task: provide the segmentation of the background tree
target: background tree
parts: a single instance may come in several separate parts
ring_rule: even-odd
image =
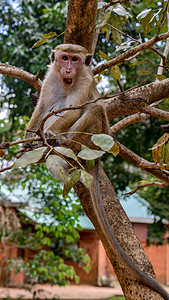
[[[159,52],[159,47],[162,53],[163,42],[162,41],[168,37],[168,33],[160,34],[166,31],[165,23],[168,6],[168,1],[156,4],[151,9],[151,3],[146,1],[146,9],[137,17],[136,26],[130,24],[130,6],[128,1],[120,1],[119,3],[109,2],[99,2],[99,14],[93,45],[94,50],[98,35],[102,30],[99,43],[103,43],[103,51],[106,44],[110,47],[114,47],[113,54],[111,48],[107,50],[108,58],[101,52],[100,57],[108,61],[94,68],[93,73],[97,74],[111,67],[111,74],[120,87],[119,80],[119,68],[114,67],[118,65],[122,71],[126,69],[132,59],[135,65],[131,67],[131,73],[123,75],[122,82],[125,86],[129,85],[128,76],[134,77],[132,71],[134,67],[134,74],[137,74],[138,61],[141,65],[140,76],[149,74],[153,78],[155,73],[153,68],[149,71],[146,70],[146,63],[142,59],[141,54],[147,49],[147,54],[152,53],[152,58],[155,56],[163,59],[163,66],[167,72],[166,60]],[[138,88],[122,95],[111,98],[106,100],[108,117],[116,123],[111,129],[113,135],[118,134],[120,142],[117,141],[120,151],[120,156],[124,158],[134,165],[133,171],[137,167],[162,180],[162,184],[153,182],[145,184],[146,186],[155,184],[163,186],[168,184],[168,174],[163,165],[164,172],[160,170],[161,166],[150,163],[121,144],[121,140],[127,146],[133,146],[132,150],[141,155],[148,159],[150,155],[143,153],[143,147],[137,147],[136,140],[127,139],[126,129],[122,130],[129,124],[148,117],[142,114],[146,114],[156,117],[168,120],[168,114],[160,111],[149,105],[168,96],[168,79],[148,85],[143,88]],[[102,170],[100,170],[101,182],[101,188],[105,209],[108,213],[110,223],[117,234],[118,240],[129,256],[133,257],[134,261],[145,272],[154,276],[153,271],[150,267],[150,264],[133,232],[132,228],[121,207],[110,184]],[[91,50],[94,30],[94,13],[96,15],[96,1],[70,1],[65,35],[64,41],[80,44]],[[113,265],[124,292],[127,299],[134,299],[138,298],[137,290],[133,287],[138,287],[140,296],[140,300],[143,294],[152,299],[158,299],[154,292],[150,291],[145,287],[141,286],[132,276],[121,263],[109,247],[100,228],[98,223],[95,219],[94,213],[90,201],[86,203],[85,198],[89,199],[88,191],[82,185],[78,184],[75,189],[80,198],[85,211],[94,224],[99,235],[105,247],[107,253]],[[150,121],[144,121],[142,126],[133,125],[133,131],[137,130],[138,141],[140,141],[140,130],[149,131],[154,129],[154,118]],[[126,27],[129,28],[130,32],[136,34],[137,40],[134,40],[122,33]],[[127,114],[134,114],[139,113],[128,120],[126,117],[122,122],[118,122],[118,118]],[[142,7],[139,1],[132,9],[136,15],[136,7],[140,10],[137,14],[141,12]],[[144,32],[140,41],[137,31],[142,27]],[[121,44],[121,35],[126,43],[122,43],[121,48],[117,46],[117,41]],[[5,75],[5,68],[3,65],[0,72]],[[160,160],[155,162],[164,162],[164,156],[160,156]],[[91,22],[88,21],[93,11]],[[107,162],[111,163],[110,158],[107,158]],[[123,166],[128,169],[128,163]],[[157,48],[152,48],[155,43]],[[122,168],[123,162],[119,161]],[[109,186],[109,194],[106,193]],[[110,207],[115,208],[110,211]],[[114,91],[118,88],[115,86]],[[111,42],[110,35],[113,40]],[[81,34],[79,38],[79,31]]]

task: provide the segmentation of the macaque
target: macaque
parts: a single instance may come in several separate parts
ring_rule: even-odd
[[[50,65],[42,85],[40,97],[36,106],[34,112],[28,125],[26,137],[30,137],[37,131],[42,120],[50,112],[62,108],[81,105],[93,100],[97,100],[100,96],[97,90],[94,78],[90,68],[90,64],[92,56],[88,54],[86,49],[78,45],[67,44],[63,44],[56,47],[52,52]],[[84,132],[96,134],[103,133],[109,134],[109,127],[105,107],[102,100],[97,101],[86,105],[84,109],[68,110],[59,115],[53,115],[47,119],[44,125],[44,131],[47,137],[54,136],[56,140],[60,145],[64,142],[71,144],[74,151],[74,145],[71,141],[77,141],[88,146],[93,146],[90,137]],[[97,160],[94,168],[91,172],[94,178],[90,192],[91,198],[96,216],[109,245],[117,256],[136,278],[149,287],[161,294],[164,299],[169,299],[169,295],[155,280],[151,278],[137,267],[125,253],[116,238],[107,218],[102,201],[99,183],[99,161]]]
[[[51,59],[52,62],[43,82],[39,100],[27,128],[26,138],[30,137],[38,130],[39,126],[45,115],[52,111],[66,107],[77,106],[96,99],[100,96],[96,88],[95,81],[89,66],[92,56],[88,54],[86,49],[80,46],[68,44],[58,45],[52,52]],[[74,139],[75,134],[72,133],[77,127],[79,132],[102,133],[108,133],[108,123],[103,101],[100,100],[95,103],[88,104],[84,110],[80,109],[74,111],[70,110],[56,116],[54,115],[47,120],[44,125],[44,131],[47,137],[55,136],[57,142],[61,144],[66,136],[68,142]],[[82,143],[86,144],[86,137],[80,134],[75,137],[76,141],[79,137]],[[67,135],[61,136],[61,132],[67,132]],[[93,116],[95,120],[93,123]]]

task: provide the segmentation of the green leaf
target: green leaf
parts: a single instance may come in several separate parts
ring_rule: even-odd
[[[89,188],[92,183],[93,179],[93,176],[86,172],[87,171],[81,170],[81,174],[80,181],[84,184],[86,188]]]
[[[143,19],[152,12],[152,9],[147,9],[143,11],[135,18],[139,19],[137,20],[140,21]]]
[[[116,66],[112,66],[111,69],[111,75],[116,83],[116,80],[119,80],[120,81],[121,76],[121,72],[119,67],[117,66],[119,65],[114,65]]]
[[[155,20],[155,17],[154,19],[152,9],[147,9],[149,10],[145,10],[139,14],[137,18],[138,18],[139,21],[141,21],[142,28],[146,35],[148,33],[152,30]]]
[[[79,276],[77,275],[74,276],[75,279],[75,283],[78,284],[79,284],[80,280]]]
[[[168,78],[166,76],[161,74],[162,75],[155,74],[156,78],[160,81],[166,79]]]
[[[70,243],[74,242],[74,239],[71,235],[67,234],[66,237],[67,242]]]
[[[137,72],[142,75],[145,75],[152,74],[152,73],[146,70],[138,70]]]
[[[33,150],[34,151],[25,152],[21,157],[17,159],[15,163],[13,164],[12,168],[17,168],[22,167],[22,168],[26,167],[31,164],[38,162],[42,157],[44,152],[47,148],[45,147],[41,147],[41,148]]]
[[[61,182],[63,183],[67,183],[70,180],[69,171],[68,165],[65,160],[60,157],[56,155],[49,155],[46,161],[46,166],[52,175],[53,176]]]
[[[42,37],[44,39],[49,39],[53,37],[57,36],[56,32],[50,32],[46,34],[43,34]]]
[[[99,50],[99,54],[98,54],[100,58],[102,58],[108,61],[111,59],[103,52],[104,51]]]
[[[78,154],[77,156],[81,158],[81,159],[88,160],[93,160],[99,158],[104,154],[105,154],[105,151],[98,150],[94,150],[87,147],[84,147]]]
[[[151,148],[148,150],[153,150],[161,146],[167,142],[169,138],[169,133],[164,133],[163,136],[160,137],[155,145]]]
[[[94,168],[95,164],[95,160],[87,160],[86,163],[89,170],[92,170]]]
[[[68,182],[66,182],[66,184],[64,186],[63,193],[63,197],[65,197],[69,192],[71,188],[75,186],[76,183],[80,180],[81,174],[81,170],[79,169],[74,171],[70,174],[70,178]]]
[[[55,151],[63,155],[73,159],[76,161],[77,161],[77,158],[73,151],[71,149],[63,147],[54,147],[54,150],[57,150]]]
[[[107,11],[104,15],[102,22],[99,27],[101,28],[107,23],[108,23],[109,20],[111,16],[111,11]],[[108,28],[107,31],[109,30]]]
[[[91,139],[92,139],[92,141],[95,145],[100,147],[102,150],[107,151],[108,151],[113,147],[114,143],[114,139],[110,136],[106,134],[96,134],[94,135],[93,135]]]
[[[169,167],[169,141],[166,145],[165,152],[164,160],[168,167]]]
[[[141,64],[147,64],[149,62],[147,61],[137,61],[137,62],[130,64],[133,66],[135,66]]]

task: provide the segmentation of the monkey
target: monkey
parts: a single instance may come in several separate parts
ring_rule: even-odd
[[[62,44],[57,46],[52,52],[51,57],[51,62],[42,85],[40,96],[27,128],[26,137],[31,137],[38,129],[45,115],[54,110],[66,107],[76,106],[84,104],[90,101],[97,100],[100,96],[97,90],[94,78],[90,66],[92,57],[83,46],[71,44]],[[56,142],[61,144],[67,141],[67,146],[73,140],[78,141],[88,146],[93,146],[87,135],[81,133],[86,132],[94,134],[104,133],[109,135],[109,126],[105,106],[102,100],[97,101],[89,104],[83,109],[73,110],[64,112],[60,115],[53,115],[44,123],[44,131],[47,137],[52,135],[56,137]],[[90,193],[93,206],[96,216],[109,245],[117,256],[136,278],[144,284],[159,293],[164,299],[169,300],[169,294],[160,285],[156,280],[150,277],[138,268],[125,253],[118,241],[109,223],[102,201],[99,183],[99,160],[96,160],[95,166],[90,172],[93,177],[93,182],[90,189]],[[63,138],[59,135],[64,132]],[[95,117],[93,123],[93,116]]]
[[[26,138],[34,136],[33,135],[32,131],[36,132],[38,129],[41,122],[46,114],[50,112],[61,108],[81,105],[92,100],[96,99],[100,96],[97,90],[93,75],[89,66],[91,59],[91,55],[87,53],[86,49],[80,46],[67,44],[57,46],[52,52],[51,57],[51,64],[48,69],[47,73],[43,82],[39,100],[38,101],[26,131]],[[81,124],[81,128],[85,126],[86,131],[92,125],[85,122],[89,119],[88,111],[90,115],[99,116],[96,120],[97,124],[101,115],[101,121],[103,118],[102,126],[105,128],[99,128],[97,133],[102,133],[103,131],[108,134],[108,124],[107,117],[103,103],[103,101],[98,101],[97,104],[93,103],[94,104],[87,105],[86,109],[82,110],[67,111],[60,115],[50,117],[45,123],[44,127],[44,131],[48,137],[55,135],[58,133],[64,132],[69,129],[69,132],[73,132],[76,127],[74,125],[76,121]],[[69,140],[73,139],[74,134],[69,134]],[[98,123],[96,127],[100,127]],[[79,118],[81,122],[78,122]]]

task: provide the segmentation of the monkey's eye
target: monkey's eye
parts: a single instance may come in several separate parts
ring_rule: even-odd
[[[68,60],[68,58],[65,54],[62,58],[62,60],[66,60],[64,61]]]
[[[73,56],[72,59],[72,61],[78,61],[78,58],[75,56]]]

